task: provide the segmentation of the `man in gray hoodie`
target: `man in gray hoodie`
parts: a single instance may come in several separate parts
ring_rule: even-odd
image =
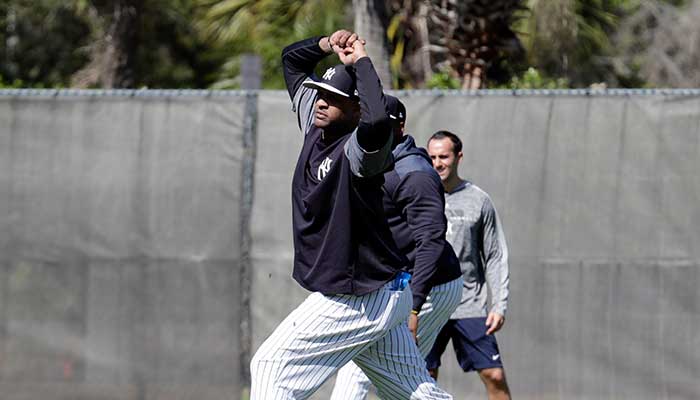
[[[458,176],[458,167],[462,157],[462,143],[456,135],[447,131],[437,131],[428,142],[428,152],[445,188],[445,211],[448,222],[446,237],[459,258],[463,280],[463,286],[461,303],[440,332],[426,360],[431,376],[437,379],[441,356],[451,339],[459,364],[465,372],[476,370],[485,384],[489,399],[510,399],[510,393],[506,380],[501,357],[494,334],[504,325],[509,289],[508,250],[498,215],[488,194],[472,183]],[[487,304],[487,285],[491,295],[491,305]]]

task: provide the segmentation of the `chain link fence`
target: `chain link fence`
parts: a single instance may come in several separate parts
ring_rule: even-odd
[[[302,139],[286,93],[273,91],[156,91],[0,90],[0,392],[2,399],[245,399],[248,358],[276,325],[307,295],[291,278],[291,178]],[[446,129],[459,134],[465,145],[460,174],[489,192],[501,216],[511,252],[511,296],[506,325],[498,336],[511,389],[516,398],[692,399],[700,397],[697,373],[700,363],[700,173],[700,90],[438,91],[396,92],[408,107],[407,131],[422,145],[435,130]],[[446,353],[439,383],[460,399],[485,398],[484,388],[475,374],[464,375]],[[314,398],[327,398],[332,380]]]

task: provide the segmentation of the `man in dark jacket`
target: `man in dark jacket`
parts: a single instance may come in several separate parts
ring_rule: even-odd
[[[404,321],[410,312],[412,295],[407,283],[406,260],[396,247],[383,211],[381,187],[384,173],[391,164],[391,129],[380,82],[364,47],[364,42],[351,32],[340,30],[327,37],[315,37],[292,44],[283,50],[282,58],[286,83],[304,140],[292,181],[292,211],[295,258],[293,276],[300,285],[313,293],[286,318],[260,347],[251,361],[251,400],[298,399],[308,398],[335,371],[352,359],[368,375],[384,399],[452,399],[449,395],[438,388],[424,367],[424,362]],[[343,64],[327,69],[321,78],[312,78],[314,66],[331,52],[337,54]]]
[[[384,211],[395,242],[401,252],[407,256],[412,277],[410,284],[413,295],[412,310],[408,320],[408,325],[423,357],[427,356],[440,330],[459,304],[462,290],[461,270],[458,258],[445,238],[446,228],[443,187],[439,176],[433,167],[426,150],[416,146],[413,137],[404,134],[406,108],[396,97],[385,94],[388,112],[392,123],[394,142],[393,146],[394,168],[384,174],[383,195]],[[350,362],[339,371],[331,400],[362,400],[366,398],[371,382],[354,363]]]

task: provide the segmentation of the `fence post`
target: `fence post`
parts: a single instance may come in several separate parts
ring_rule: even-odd
[[[240,379],[245,387],[250,387],[250,379],[249,364],[252,356],[251,295],[251,240],[250,221],[252,212],[254,191],[254,171],[256,152],[257,120],[258,116],[258,90],[261,85],[261,62],[259,56],[245,53],[242,57],[241,78],[241,88],[247,90],[244,117],[244,134],[243,139],[244,151],[242,188],[241,193],[241,261],[239,270],[241,287],[239,300],[240,300],[242,314],[240,320],[239,334],[240,346]]]

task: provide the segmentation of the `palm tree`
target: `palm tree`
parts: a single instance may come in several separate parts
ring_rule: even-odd
[[[194,28],[192,21],[194,17],[194,0],[73,0],[61,2],[89,25],[90,44],[86,46],[90,61],[72,76],[72,87],[128,88],[145,86],[154,87],[207,87],[213,79],[212,74],[216,64],[223,61],[216,48],[203,41]]]
[[[137,41],[139,34],[140,20],[142,15],[143,1],[136,0],[91,1],[81,0],[74,3],[76,8],[83,12],[92,26],[92,32],[96,39],[90,46],[90,62],[73,76],[72,86],[77,87],[99,86],[105,88],[132,88],[136,82],[135,70]]]
[[[242,53],[254,53],[261,56],[263,67],[263,86],[267,88],[280,88],[284,86],[281,72],[280,51],[284,46],[297,40],[316,35],[327,35],[342,27],[346,27],[353,17],[345,12],[348,5],[344,0],[307,0],[303,1],[285,0],[196,0],[202,13],[198,26],[206,36],[226,45],[230,53],[229,61],[222,72],[223,77],[215,87],[236,87],[238,83],[235,78],[240,70],[239,58]]]
[[[619,25],[620,18],[627,13],[636,1],[626,0],[563,0],[559,1],[537,0],[529,0],[528,5],[532,11],[520,26],[528,56],[528,64],[535,66],[549,76],[564,77],[575,86],[586,86],[601,81],[615,84],[617,79],[614,73],[613,61],[616,50],[612,40]]]
[[[357,34],[368,42],[367,49],[368,54],[371,59],[379,77],[385,87],[390,87],[392,83],[392,77],[389,63],[390,53],[386,34],[387,24],[389,20],[387,8],[384,0],[353,0],[354,20],[354,29]]]
[[[395,12],[389,25],[388,34],[395,46],[392,63],[394,70],[400,69],[401,74],[408,86],[423,86],[435,72],[444,71],[459,80],[462,88],[475,89],[483,87],[489,76],[489,71],[504,55],[513,58],[522,57],[523,53],[520,42],[512,28],[525,8],[522,0],[422,0],[411,0],[403,1],[395,0],[391,2],[390,9]]]

